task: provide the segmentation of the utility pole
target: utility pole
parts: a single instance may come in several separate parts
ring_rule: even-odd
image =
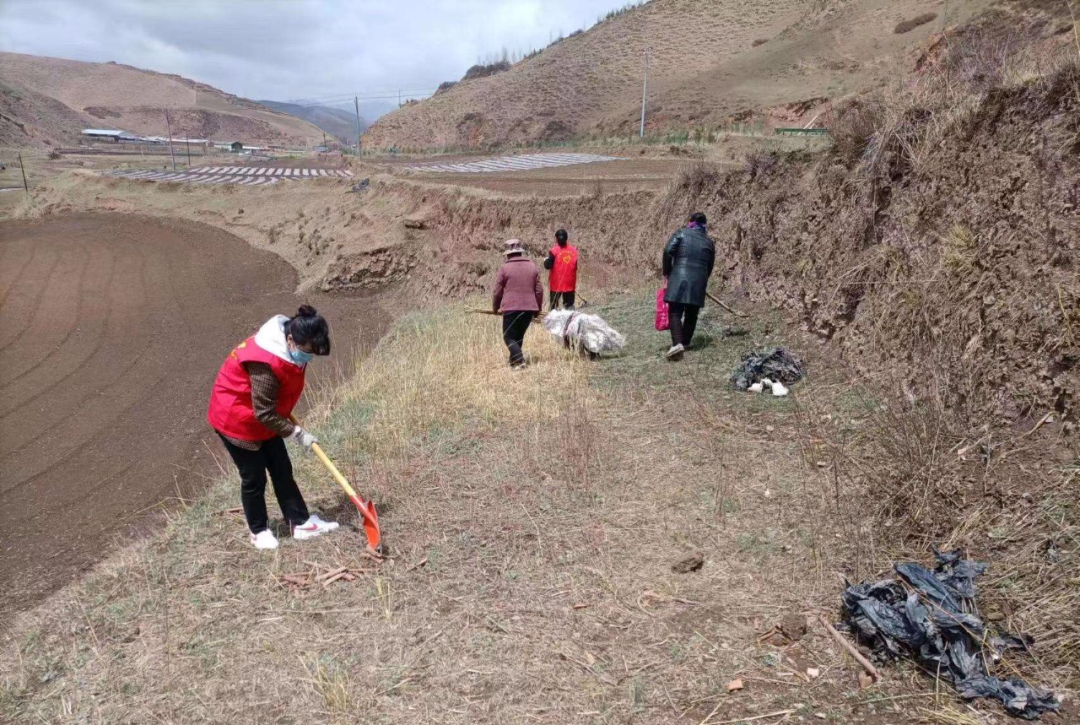
[[[361,124],[358,103],[358,96],[354,96],[354,100],[356,113],[357,131],[357,151],[359,157],[361,154]]]
[[[640,132],[640,137],[644,139],[645,133],[646,96],[647,90],[647,84],[649,61],[650,47],[644,48],[644,64],[643,87]]]
[[[18,155],[18,159],[23,180],[24,184],[24,190],[27,195],[29,194],[28,186],[23,159],[20,152]]]
[[[167,109],[165,112],[165,116],[167,124],[169,147],[172,166],[172,169],[175,173],[176,169],[175,157],[171,129],[171,123]]]

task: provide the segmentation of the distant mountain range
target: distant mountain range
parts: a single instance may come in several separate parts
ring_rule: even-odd
[[[291,115],[308,122],[321,129],[338,141],[347,144],[355,144],[357,131],[355,111],[329,106],[311,106],[267,100],[259,100],[258,103],[272,110]],[[368,128],[369,124],[361,116],[360,123],[362,132]]]
[[[171,115],[171,131],[175,136],[254,144],[277,144],[303,148],[322,143],[323,131],[300,116],[278,112],[210,86],[180,76],[149,71],[115,63],[96,63],[0,52],[0,146],[18,147],[77,144],[84,127],[118,129],[141,135],[165,135],[168,131],[165,110]]]

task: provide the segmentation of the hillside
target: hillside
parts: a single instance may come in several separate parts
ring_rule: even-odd
[[[0,87],[4,88],[0,108],[0,142],[14,146],[70,143],[87,124],[103,127],[114,127],[140,134],[163,135],[167,132],[164,110],[170,111],[173,135],[226,140],[305,146],[322,142],[322,131],[304,120],[266,108],[254,102],[189,79],[113,63],[94,63],[0,52]]]
[[[941,0],[776,0],[765,4],[744,0],[654,0],[595,26],[588,31],[566,39],[496,75],[464,81],[426,101],[405,107],[374,123],[364,140],[368,147],[430,148],[563,140],[588,136],[625,136],[636,132],[641,105],[643,48],[651,47],[648,127],[651,132],[721,126],[751,110],[792,105],[795,117],[815,113],[818,101],[879,86],[905,67],[906,52],[942,27],[944,4]],[[949,3],[949,25],[963,23],[992,4],[991,0],[962,0]],[[937,17],[906,32],[896,32],[900,23],[931,14]]]
[[[308,122],[316,126],[342,143],[350,143],[355,144],[356,136],[356,117],[354,113],[343,109],[326,106],[309,106],[290,103],[266,100],[260,100],[258,103],[272,110],[291,115]],[[369,124],[360,118],[361,131],[366,130]]]

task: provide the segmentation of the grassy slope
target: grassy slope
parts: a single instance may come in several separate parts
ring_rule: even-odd
[[[786,613],[832,613],[838,600],[837,567],[854,577],[872,576],[888,566],[850,488],[842,497],[818,462],[824,437],[858,431],[868,415],[867,403],[799,338],[814,373],[785,401],[730,392],[726,374],[750,345],[778,342],[773,320],[755,320],[745,338],[724,338],[725,319],[709,308],[703,320],[701,346],[681,366],[662,362],[665,336],[652,331],[649,292],[614,297],[599,309],[629,339],[625,357],[594,364],[570,359],[537,327],[526,342],[535,364],[520,374],[507,370],[495,321],[451,310],[403,319],[345,389],[326,393],[311,425],[360,490],[382,503],[384,528],[395,559],[379,567],[361,556],[362,536],[353,529],[300,545],[286,539],[276,555],[250,550],[241,518],[226,511],[238,504],[231,472],[200,501],[174,515],[162,535],[131,548],[43,607],[14,623],[0,659],[0,720],[19,723],[274,722],[508,723],[699,722],[712,711],[721,720],[791,709],[832,722],[898,722],[895,702],[879,698],[904,692],[903,676],[890,676],[886,686],[858,694],[854,670],[816,625],[800,644],[777,647],[760,639]],[[297,456],[299,475],[314,509],[351,521],[341,496],[312,458]],[[282,581],[283,574],[321,572],[342,565],[364,570],[357,580],[295,590]],[[695,574],[674,574],[670,565],[695,551],[705,554],[704,568]],[[738,676],[747,688],[729,696],[725,684]],[[825,673],[816,681],[799,675],[810,665]]]
[[[909,52],[942,28],[942,22],[926,23],[906,33],[894,33],[897,23],[927,13],[943,13],[941,0],[840,0],[748,2],[744,0],[654,0],[559,43],[497,75],[463,82],[427,100],[398,109],[378,120],[364,136],[365,147],[411,149],[468,148],[591,137],[600,139],[636,135],[641,105],[643,48],[651,48],[647,121],[649,134],[683,131],[709,132],[730,127],[734,120],[747,121],[747,114],[785,106],[806,104],[804,110],[780,109],[774,125],[803,125],[818,119],[822,101],[864,91],[911,73]],[[993,0],[950,0],[948,25],[963,25],[993,4]]]

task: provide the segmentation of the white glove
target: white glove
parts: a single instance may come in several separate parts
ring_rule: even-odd
[[[309,432],[298,426],[296,426],[293,433],[287,438],[299,443],[306,449],[310,450],[313,444],[318,442],[317,438]]]

